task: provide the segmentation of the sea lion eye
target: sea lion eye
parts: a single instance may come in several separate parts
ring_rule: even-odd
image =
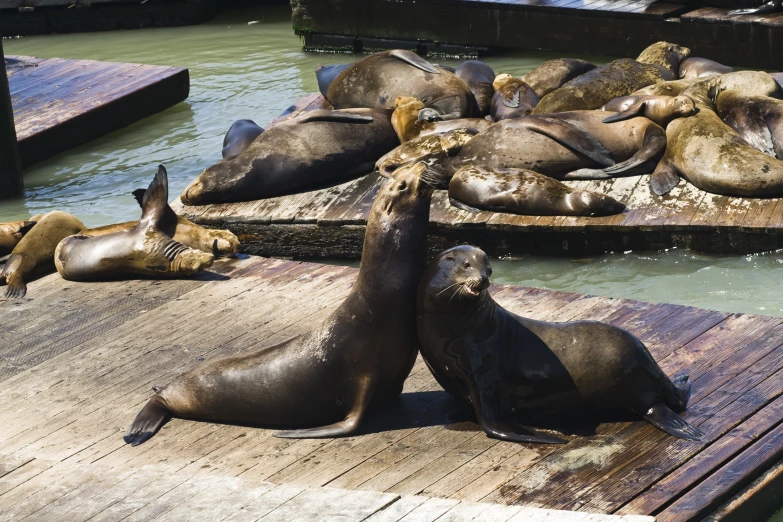
[[[471,266],[469,261],[464,261],[463,266],[466,268],[470,268],[470,266]]]
[[[401,181],[401,183],[399,185],[399,190],[401,191],[405,191],[407,187],[407,182],[403,181]]]

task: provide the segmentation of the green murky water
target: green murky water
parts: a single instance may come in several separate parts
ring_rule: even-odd
[[[27,171],[25,199],[0,203],[0,222],[54,209],[70,211],[92,226],[135,219],[140,212],[129,192],[147,185],[160,162],[168,167],[172,198],[204,168],[219,160],[224,133],[235,119],[249,118],[263,125],[305,93],[318,90],[313,71],[318,64],[351,61],[347,55],[303,53],[300,40],[293,34],[286,7],[231,11],[201,26],[7,39],[3,42],[7,54],[122,61],[188,67],[191,75],[190,99],[166,111],[36,165]],[[783,316],[783,300],[776,277],[783,268],[783,254],[738,257],[710,257],[675,250],[663,253],[610,255],[578,260],[528,257],[520,261],[494,261],[495,281],[658,302],[671,302],[735,312],[749,312]],[[499,72],[522,74],[557,54],[530,52],[491,57],[486,60]],[[601,63],[606,57],[583,57]]]

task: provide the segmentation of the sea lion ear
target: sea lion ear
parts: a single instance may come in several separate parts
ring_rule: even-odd
[[[673,164],[665,158],[661,159],[652,175],[651,174],[650,184],[652,191],[657,195],[661,196],[671,191],[680,181],[680,176]]]
[[[442,72],[432,64],[415,53],[410,51],[396,49],[390,52],[389,55],[417,68],[426,72],[434,74],[439,74]]]
[[[631,105],[625,110],[617,113],[602,120],[603,123],[612,123],[627,120],[639,116],[643,116],[646,105],[646,101],[638,101]]]
[[[142,200],[142,215],[140,221],[144,221],[150,224],[157,225],[159,221],[165,217],[168,206],[168,186],[167,171],[163,165],[159,165],[158,171],[145,193]]]

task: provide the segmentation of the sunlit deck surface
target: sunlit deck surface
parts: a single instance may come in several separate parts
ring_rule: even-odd
[[[452,507],[456,513],[438,520],[507,520],[539,521],[519,506],[577,511],[572,518],[545,518],[549,520],[597,521],[589,514],[656,515],[660,521],[700,520],[766,473],[751,491],[753,499],[771,498],[770,484],[779,486],[781,470],[775,467],[783,452],[783,319],[510,286],[493,286],[492,295],[509,310],[532,318],[559,321],[593,318],[626,328],[643,340],[669,376],[686,370],[693,381],[693,395],[685,418],[706,432],[702,444],[675,439],[640,421],[624,417],[600,424],[561,427],[569,442],[562,446],[507,443],[487,438],[439,387],[421,360],[417,362],[398,403],[389,410],[375,413],[357,436],[339,439],[299,440],[273,438],[268,430],[172,419],[153,439],[135,449],[124,444],[121,437],[156,385],[162,385],[205,360],[270,346],[304,332],[323,320],[346,296],[357,274],[353,268],[252,257],[240,260],[219,260],[211,270],[191,280],[73,283],[52,274],[30,285],[28,298],[0,304],[0,519],[24,520],[152,520],[312,520],[328,514],[350,513],[339,520],[384,520],[397,521],[421,504],[419,514],[402,520],[433,520]],[[323,487],[374,492],[359,495],[310,489]],[[466,503],[475,502],[516,505],[509,511]]]
[[[649,186],[649,175],[607,180],[567,182],[569,186],[605,193],[626,204],[626,211],[618,215],[603,217],[525,216],[492,212],[470,213],[451,206],[445,191],[436,191],[431,208],[430,241],[434,251],[466,242],[482,248],[492,255],[547,254],[579,255],[610,251],[647,250],[681,247],[712,253],[749,253],[783,248],[783,200],[779,198],[753,199],[721,196],[707,193],[684,181],[663,197],[654,195]],[[192,206],[183,206],[178,199],[171,204],[178,213],[202,225],[230,229],[242,238],[245,251],[259,255],[313,257],[356,257],[360,255],[367,216],[382,179],[375,173],[332,188],[251,202]],[[330,106],[320,95],[314,94],[302,98],[271,125],[305,111]]]
[[[23,56],[6,56],[6,58],[20,61],[9,64],[7,70],[18,143],[23,166],[27,166],[94,139],[175,105],[187,98],[189,90],[189,74],[187,69],[173,67],[54,58],[46,59]]]

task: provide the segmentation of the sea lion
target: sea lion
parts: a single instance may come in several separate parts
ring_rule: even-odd
[[[223,159],[231,159],[236,157],[248,147],[264,130],[253,121],[244,119],[235,121],[231,126],[224,138],[223,144],[222,155]]]
[[[196,249],[219,256],[232,256],[237,253],[240,242],[236,236],[228,230],[207,229],[198,225],[183,217],[176,214],[168,204],[158,224],[159,230],[176,242],[190,248]],[[81,235],[91,237],[103,235],[121,231],[128,231],[138,225],[138,221],[133,221],[89,229],[81,232]],[[141,207],[146,189],[137,189],[132,193]]]
[[[580,59],[564,58],[550,60],[545,62],[523,76],[522,80],[532,88],[539,98],[542,98],[549,93],[561,87],[573,79],[597,67],[594,64]]]
[[[720,92],[727,90],[737,90],[748,96],[768,96],[780,99],[783,95],[781,87],[770,74],[762,71],[747,71],[737,71],[707,78],[690,86],[683,94],[695,97],[705,94],[713,105]]]
[[[0,274],[0,284],[8,284],[5,294],[5,299],[23,298],[28,290],[26,284],[30,279],[55,271],[54,257],[57,246],[64,238],[80,232],[85,229],[83,223],[73,215],[59,211],[52,211],[37,219],[37,223],[29,230],[14,248]]]
[[[466,118],[451,120],[428,120],[432,115],[427,113],[433,109],[426,109],[421,101],[410,97],[397,97],[395,108],[391,118],[391,123],[400,142],[404,143],[420,136],[426,136],[432,134],[441,134],[455,129],[469,128],[481,132],[494,123],[483,118]]]
[[[324,322],[308,333],[272,347],[210,361],[182,375],[167,386],[154,388],[155,394],[134,420],[123,440],[137,446],[153,436],[170,417],[301,429],[275,433],[277,437],[310,438],[345,436],[356,432],[371,407],[398,396],[415,361],[418,349],[415,308],[417,285],[426,260],[426,234],[433,189],[422,180],[426,165],[419,163],[405,168],[383,184],[369,213],[358,277],[348,296]]]
[[[173,240],[160,230],[160,224],[166,220],[169,207],[167,173],[162,164],[143,197],[141,219],[133,228],[98,236],[72,235],[62,240],[56,249],[54,259],[57,270],[64,279],[76,281],[98,280],[127,275],[136,275],[158,277],[170,277],[189,276],[212,265],[214,258],[212,254],[189,248]]]
[[[525,169],[508,169],[498,168],[492,169],[479,166],[467,166],[459,169],[450,180],[448,190],[451,204],[458,208],[473,212],[482,210],[527,215],[602,216],[621,213],[625,209],[625,205],[604,194],[595,192],[576,190],[547,176]]]
[[[659,42],[648,47],[636,60],[628,59],[620,59],[598,67],[573,79],[562,87],[544,96],[534,110],[532,114],[542,114],[578,110],[598,109],[613,98],[629,95],[642,88],[652,84],[674,79],[678,70],[679,61],[690,53],[688,49],[665,42]]]
[[[638,90],[631,94],[633,96],[678,96],[689,87],[695,83],[703,80],[703,78],[687,78],[689,79],[666,81],[650,85]]]
[[[477,104],[478,112],[477,116],[485,116],[489,113],[494,93],[493,82],[495,78],[495,74],[491,67],[485,63],[477,60],[468,60],[459,65],[454,71],[457,77],[463,80],[473,94]]]
[[[783,73],[779,72],[775,72],[773,73],[769,73],[772,78],[777,82],[781,89],[783,89]]]
[[[735,71],[733,68],[705,58],[695,57],[687,57],[679,64],[679,78],[683,79],[696,78],[700,78],[719,75]]]
[[[734,89],[719,92],[716,102],[717,112],[724,122],[736,131],[749,144],[758,150],[778,159],[783,159],[783,100],[776,99],[766,96],[750,96]]]
[[[736,16],[754,14],[765,14],[777,12],[781,10],[782,0],[773,0],[757,7],[740,9],[730,11],[726,14],[730,16]]]
[[[321,188],[354,179],[371,171],[378,158],[399,144],[390,120],[391,111],[384,109],[349,109],[345,110],[316,110],[307,112],[268,129],[241,154],[234,159],[221,161],[205,170],[182,192],[181,201],[187,205],[246,201],[274,197]]]
[[[642,116],[654,122],[664,128],[675,118],[691,116],[697,112],[695,100],[687,96],[632,96],[613,99],[602,107],[602,110],[617,113],[604,119],[604,123],[608,123],[625,120],[637,116]]]
[[[532,88],[519,78],[515,78],[507,74],[500,74],[494,80],[493,85],[495,92],[492,98],[490,113],[493,121],[499,121],[505,119],[516,118],[530,114],[539,102],[539,98]]]
[[[475,116],[476,101],[467,84],[453,73],[437,67],[410,51],[402,50],[390,50],[370,55],[352,64],[341,72],[330,84],[325,97],[336,109],[359,108],[384,108],[393,109],[398,96],[409,96],[419,99],[428,107],[436,109],[446,120]]]
[[[346,69],[352,65],[352,63],[346,64],[322,65],[317,66],[315,72],[319,89],[319,91],[324,98],[327,98],[328,89],[332,82]]]
[[[23,237],[37,222],[30,220],[26,221],[22,220],[6,223],[0,223],[0,255],[5,255],[11,252]]]
[[[524,425],[542,417],[600,410],[630,411],[664,432],[683,439],[699,440],[703,432],[675,414],[685,410],[690,396],[691,384],[686,374],[672,380],[662,371],[643,343],[630,333],[610,324],[593,321],[551,323],[524,318],[508,311],[494,301],[488,291],[491,267],[485,252],[465,244],[443,252],[429,264],[420,282],[417,300],[417,322],[422,355],[437,381],[465,408],[473,411],[483,431],[491,438],[518,442],[563,443],[564,439],[540,433]]]

